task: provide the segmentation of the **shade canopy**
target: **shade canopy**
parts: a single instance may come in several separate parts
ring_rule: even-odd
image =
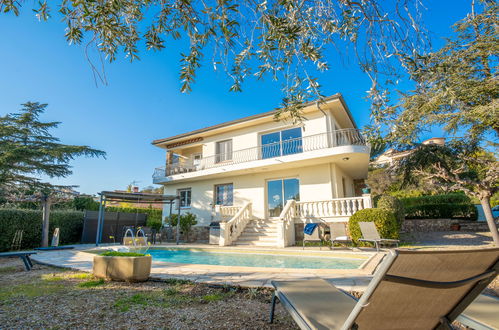
[[[164,195],[145,193],[120,192],[111,191],[103,191],[98,195],[105,197],[106,201],[126,202],[145,203],[156,203],[169,204],[174,203],[178,196],[174,195]]]

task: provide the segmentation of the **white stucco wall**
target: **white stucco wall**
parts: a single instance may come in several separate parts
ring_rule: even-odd
[[[266,214],[266,181],[276,179],[297,177],[300,181],[300,201],[313,201],[328,200],[337,197],[335,189],[338,182],[341,186],[341,177],[344,177],[346,182],[353,183],[352,179],[349,177],[334,164],[325,163],[318,165],[261,173],[254,173],[245,175],[229,176],[222,178],[196,181],[177,184],[173,183],[165,186],[165,194],[176,194],[178,189],[191,188],[191,208],[183,209],[182,212],[192,212],[198,216],[198,225],[208,225],[212,220],[212,207],[214,190],[214,186],[218,184],[232,183],[234,188],[234,195],[233,199],[235,207],[243,205],[248,201],[252,201],[253,212],[256,217],[265,218]],[[165,207],[163,214],[164,217],[169,215],[169,207]],[[350,188],[349,193],[353,193]]]

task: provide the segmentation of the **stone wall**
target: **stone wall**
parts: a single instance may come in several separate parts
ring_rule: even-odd
[[[405,219],[402,225],[401,232],[430,232],[447,231],[451,231],[451,226],[456,224],[460,225],[460,231],[480,232],[489,230],[486,222],[481,222],[464,220],[454,219]]]
[[[188,242],[203,243],[208,243],[209,239],[209,232],[210,226],[193,226],[189,234],[189,238]],[[171,232],[168,232],[168,228],[163,235],[167,241],[176,241],[176,230],[174,226]],[[185,236],[181,230],[180,237],[180,241],[185,242]]]

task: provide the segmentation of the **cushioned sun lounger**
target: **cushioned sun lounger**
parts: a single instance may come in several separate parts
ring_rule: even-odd
[[[481,294],[465,309],[465,311],[456,319],[461,323],[473,329],[499,329],[499,298]]]
[[[335,243],[346,244],[351,244],[352,242],[351,238],[348,236],[345,225],[344,223],[338,223],[332,223],[329,225],[330,229],[331,243],[331,247],[333,247]]]
[[[381,245],[395,245],[398,247],[399,240],[393,239],[389,239],[381,238],[378,232],[374,223],[372,222],[359,222],[360,229],[363,237],[358,241],[369,242],[373,243],[378,251]]]
[[[33,266],[32,262],[30,258],[30,255],[38,253],[35,251],[16,251],[14,252],[6,252],[0,253],[0,257],[19,257],[23,262],[27,271],[31,270]]]
[[[271,305],[270,323],[273,319],[277,298],[289,312],[301,329],[451,329],[451,324],[466,309],[497,275],[499,271],[499,247],[490,249],[446,251],[426,251],[390,250],[366,290],[358,301],[323,279],[295,281],[271,281],[275,289]]]

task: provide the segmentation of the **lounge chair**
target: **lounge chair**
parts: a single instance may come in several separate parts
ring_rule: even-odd
[[[304,230],[303,246],[303,250],[305,247],[305,243],[306,241],[310,242],[315,241],[321,242],[320,250],[321,248],[322,250],[322,239],[321,228],[320,224],[317,224],[317,225],[311,234],[307,234]]]
[[[499,311],[499,298],[481,294],[473,301],[457,319],[457,321],[473,329],[499,329],[499,319],[498,315]]]
[[[348,236],[345,225],[344,223],[335,222],[337,223],[332,223],[329,225],[330,229],[330,231],[331,248],[333,247],[335,243],[346,244],[352,244],[352,239]]]
[[[301,329],[451,329],[451,324],[499,273],[499,247],[490,249],[445,251],[426,251],[390,250],[366,290],[358,301],[323,279],[295,281],[271,281],[275,289],[271,305],[270,323],[273,319],[276,299],[279,299]]]
[[[397,248],[400,240],[393,239],[389,239],[381,238],[373,222],[359,222],[360,229],[363,237],[358,241],[368,242],[373,243],[378,251],[381,245],[396,245]]]

